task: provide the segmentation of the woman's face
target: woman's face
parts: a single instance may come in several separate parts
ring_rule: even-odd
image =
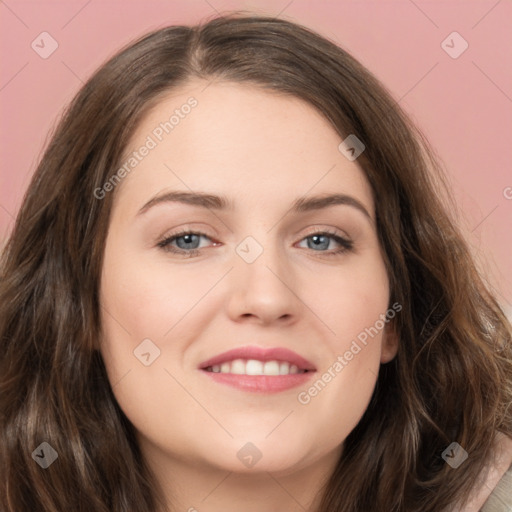
[[[163,98],[136,129],[125,156],[127,164],[115,191],[115,199],[106,245],[101,287],[102,327],[101,351],[118,404],[137,430],[142,447],[162,461],[178,461],[231,471],[291,471],[340,454],[342,443],[361,418],[372,395],[380,364],[395,357],[396,343],[389,320],[400,307],[388,311],[389,285],[377,235],[371,189],[361,169],[338,149],[342,139],[314,108],[298,99],[240,84],[196,81]]]

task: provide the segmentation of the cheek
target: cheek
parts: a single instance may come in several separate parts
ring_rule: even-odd
[[[141,429],[145,429],[146,419],[167,408],[170,401],[185,410],[187,403],[181,403],[179,387],[166,370],[176,376],[180,382],[184,382],[184,356],[188,345],[200,336],[208,317],[219,304],[212,301],[213,295],[208,293],[218,280],[218,272],[198,272],[191,267],[187,270],[168,267],[161,260],[155,264],[148,259],[142,262],[140,257],[133,256],[127,251],[110,251],[106,248],[101,285],[102,339],[100,344],[102,356],[117,400],[129,418]],[[166,394],[166,390],[172,390],[172,394]],[[188,398],[184,394],[183,402]]]
[[[174,367],[179,366],[184,344],[187,338],[184,332],[188,322],[182,321],[197,301],[211,286],[207,279],[198,279],[192,284],[190,278],[178,272],[164,272],[161,267],[157,270],[149,264],[141,265],[140,259],[132,258],[126,253],[105,252],[101,291],[102,335],[100,349],[115,397],[122,410],[139,432],[143,432],[154,439],[158,439],[167,431],[178,431],[186,426],[193,431],[193,424],[187,425],[182,418],[194,420],[199,412],[194,409],[194,403],[166,370],[175,375],[179,382],[184,382],[182,375],[175,372]],[[179,435],[169,441],[169,445],[177,453],[183,440]],[[181,411],[180,416],[171,415],[165,412],[171,405]]]
[[[322,320],[333,331],[327,336],[325,354],[318,372],[318,378],[307,388],[300,390],[297,399],[299,404],[308,411],[308,415],[315,427],[322,430],[327,439],[337,438],[341,442],[357,424],[364,413],[372,396],[380,366],[380,358],[384,332],[387,325],[385,321],[389,298],[389,286],[385,266],[380,258],[374,257],[331,274],[328,279],[318,281],[324,285],[324,294],[316,294],[316,305]]]
[[[389,301],[389,284],[385,267],[381,259],[375,255],[370,254],[364,258],[354,258],[352,262],[335,270],[329,269],[322,275],[316,275],[314,281],[305,282],[301,285],[304,295],[325,325],[329,326],[331,334],[327,337],[331,351],[342,353],[350,347],[350,343],[360,335],[362,339],[367,329],[371,329],[377,323],[378,331],[382,330],[381,316],[386,313]],[[372,336],[375,340],[377,348],[380,344],[380,337]]]
[[[334,341],[330,344],[329,357],[325,358],[315,377],[306,388],[299,390],[297,397],[298,407],[304,409],[310,427],[320,433],[321,442],[327,445],[341,443],[357,425],[367,408],[374,390],[379,370],[382,338],[382,331],[368,331],[361,327],[361,319],[364,315],[357,317],[346,317],[346,322],[337,326],[341,329],[345,327],[354,333],[353,337],[344,335],[342,339]]]
[[[112,328],[115,332],[124,331],[130,333],[131,341],[140,343],[145,337],[160,342],[178,322],[185,317],[212,285],[213,279],[204,274],[190,271],[178,271],[170,265],[166,268],[165,262],[154,263],[146,261],[142,264],[140,258],[126,254],[121,257],[106,256],[103,272],[101,300],[105,310],[109,312],[105,317],[105,330]]]

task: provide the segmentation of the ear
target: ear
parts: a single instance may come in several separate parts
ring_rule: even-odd
[[[381,363],[387,363],[391,361],[396,356],[398,349],[398,336],[396,330],[394,321],[390,321],[385,327],[382,340],[381,351]]]

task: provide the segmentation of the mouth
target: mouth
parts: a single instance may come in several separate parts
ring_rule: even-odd
[[[200,364],[199,369],[217,382],[247,391],[262,392],[278,392],[303,384],[316,372],[316,368],[308,360],[288,349],[282,348],[265,349],[254,346],[247,346],[225,352]]]
[[[263,375],[272,376],[296,374],[301,373],[305,373],[312,370],[302,369],[296,365],[286,361],[270,360],[272,361],[262,361],[255,359],[244,360],[242,359],[235,359],[235,360],[222,363],[221,365],[213,365],[203,369],[208,372],[227,374],[260,376]]]

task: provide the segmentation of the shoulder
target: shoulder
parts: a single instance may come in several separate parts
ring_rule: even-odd
[[[465,512],[500,512],[504,510],[509,511],[512,506],[512,500],[511,487],[507,484],[507,480],[512,482],[512,438],[499,433],[497,439],[494,464],[489,469],[486,475],[483,475],[483,484],[477,488],[471,502],[464,508]],[[495,505],[496,500],[500,506]]]

